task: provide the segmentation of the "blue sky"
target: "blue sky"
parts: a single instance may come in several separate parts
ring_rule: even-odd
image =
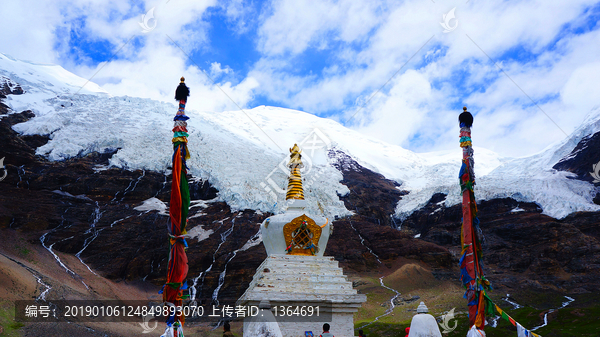
[[[528,155],[562,139],[579,125],[589,111],[600,104],[600,2],[585,0],[460,1],[448,0],[369,1],[299,0],[246,1],[236,0],[167,1],[65,0],[52,1],[6,0],[0,3],[0,52],[25,60],[59,64],[80,76],[101,84],[110,94],[137,96],[169,101],[180,76],[185,75],[192,92],[190,108],[215,112],[266,105],[297,109],[335,120],[359,131],[415,151],[438,151],[456,147],[456,117],[465,104],[476,115],[473,136],[476,144],[509,156]],[[143,33],[140,21],[152,8],[154,18],[148,22],[151,31]],[[455,18],[446,22],[452,30],[444,34],[443,16],[455,8]],[[215,80],[228,97],[207,78],[205,73]]]

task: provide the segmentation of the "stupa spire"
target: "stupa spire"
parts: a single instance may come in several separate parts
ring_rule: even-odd
[[[290,149],[291,157],[288,166],[291,170],[291,173],[289,179],[287,192],[286,196],[286,200],[296,199],[297,200],[304,200],[304,196],[301,176],[300,169],[304,167],[301,158],[301,151],[297,144],[293,144],[295,145]]]

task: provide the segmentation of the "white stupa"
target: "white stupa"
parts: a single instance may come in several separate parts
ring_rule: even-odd
[[[269,217],[261,225],[263,241],[268,256],[258,268],[248,288],[238,301],[237,305],[257,305],[262,301],[269,301],[273,313],[283,337],[305,336],[305,332],[312,331],[315,336],[320,335],[324,323],[330,323],[332,333],[338,337],[354,337],[353,315],[366,300],[366,295],[357,293],[334,258],[323,256],[333,225],[324,217],[310,215],[305,212],[305,203],[300,170],[303,166],[301,159],[301,152],[297,145],[290,149],[291,157],[288,165],[291,170],[286,198],[288,205],[285,213]],[[253,331],[260,329],[255,319],[247,318],[244,322],[244,336],[250,336]],[[303,307],[305,311],[298,313],[305,316],[283,317],[281,308],[289,308],[293,309]],[[308,307],[312,308],[312,317],[308,317]]]
[[[269,301],[263,299],[259,304],[260,315],[250,317],[244,321],[244,330],[243,332],[244,336],[261,337],[283,337],[281,331],[273,314],[270,310],[271,306]]]
[[[438,324],[436,320],[432,315],[428,314],[428,309],[424,302],[420,302],[420,304],[417,309],[417,314],[413,318],[411,322],[410,331],[408,337],[443,337],[439,329]]]

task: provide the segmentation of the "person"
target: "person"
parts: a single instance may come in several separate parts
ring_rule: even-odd
[[[411,327],[408,327],[405,329],[406,335],[405,337],[408,337],[409,336],[410,328]]]
[[[359,335],[357,336],[362,337],[366,337],[366,336],[363,331],[362,329],[360,330],[359,331]]]
[[[323,333],[319,336],[322,337],[334,337],[334,335],[329,332],[330,326],[328,323],[325,323],[323,326]]]
[[[224,330],[223,335],[223,337],[234,337],[233,333],[229,330],[231,329],[229,322],[225,322],[223,326]]]

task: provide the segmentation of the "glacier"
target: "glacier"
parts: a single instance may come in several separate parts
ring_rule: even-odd
[[[220,112],[187,110],[191,158],[187,162],[190,175],[207,180],[219,191],[218,197],[234,210],[251,209],[264,212],[281,213],[285,208],[285,191],[288,171],[286,165],[290,147],[298,143],[303,150],[305,194],[310,212],[331,218],[351,215],[339,197],[350,192],[341,182],[343,175],[328,163],[327,151],[334,147],[346,153],[363,166],[399,183],[400,189],[409,191],[397,205],[395,215],[402,219],[426,204],[434,193],[447,193],[444,203],[447,207],[460,203],[461,199],[458,178],[462,154],[457,142],[455,151],[416,153],[354,131],[333,120],[295,110],[265,106],[250,109]],[[172,153],[171,139],[172,119],[178,109],[174,103],[134,97],[114,97],[95,84],[77,76],[57,65],[42,65],[22,61],[0,54],[0,74],[21,86],[26,93],[19,95],[9,95],[5,102],[13,111],[32,110],[36,116],[28,121],[13,126],[14,131],[27,135],[48,135],[50,142],[38,148],[36,153],[55,162],[95,152],[116,151],[108,166],[131,170],[141,169],[169,173]],[[478,200],[509,197],[525,202],[535,202],[543,209],[543,213],[559,219],[578,211],[599,211],[600,207],[591,201],[598,191],[591,183],[572,179],[572,174],[551,169],[556,162],[569,153],[584,136],[600,131],[600,109],[594,109],[582,125],[567,138],[534,155],[521,158],[502,157],[492,151],[475,146],[475,168],[477,176],[475,194]]]

